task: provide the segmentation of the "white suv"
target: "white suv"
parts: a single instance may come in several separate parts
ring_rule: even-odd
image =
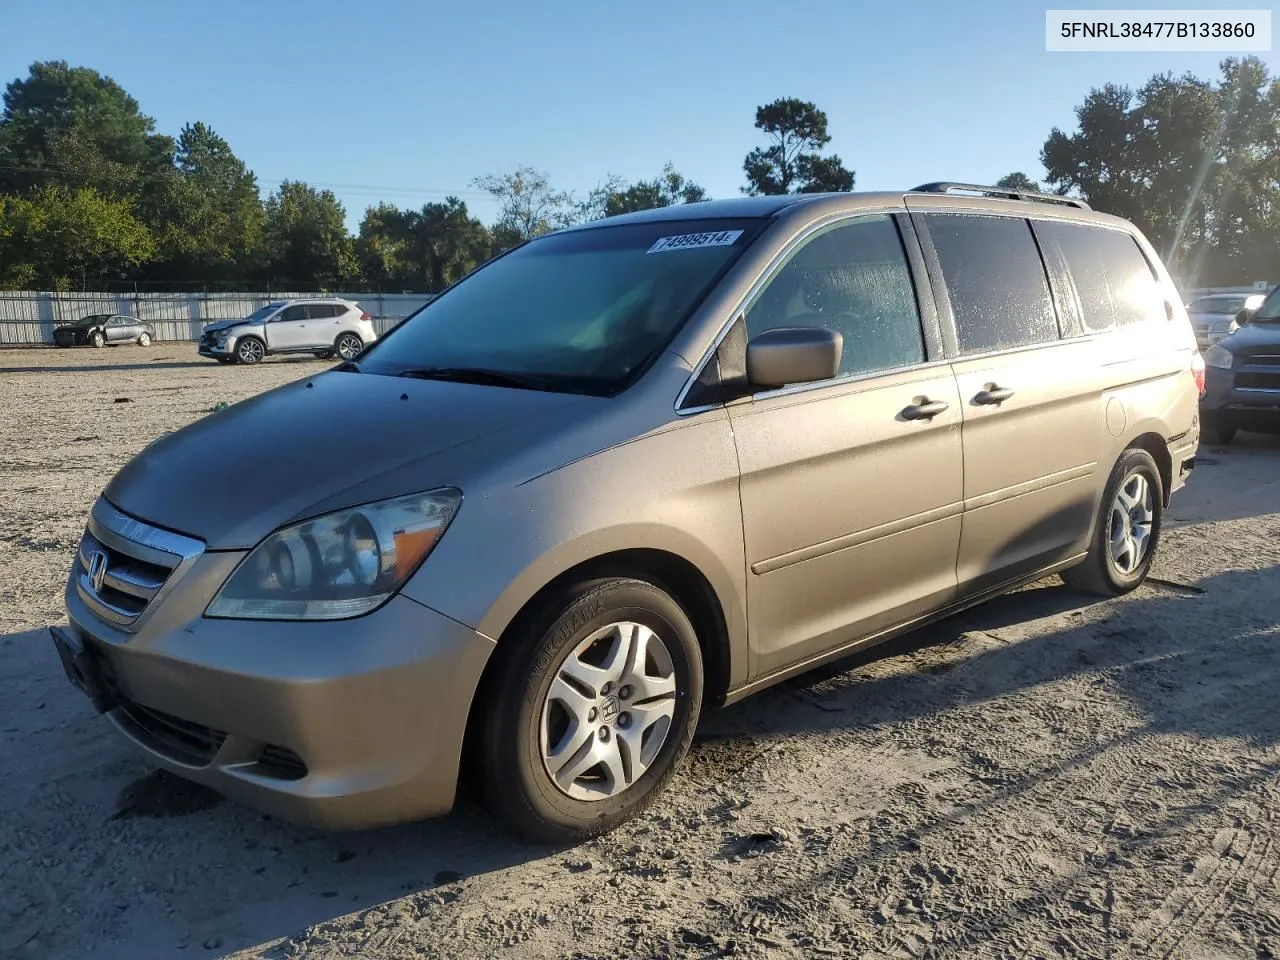
[[[243,319],[214,323],[205,328],[198,347],[199,353],[223,363],[256,364],[268,355],[310,353],[327,360],[335,355],[351,361],[378,337],[370,315],[353,302],[337,298],[292,299],[267,304]]]

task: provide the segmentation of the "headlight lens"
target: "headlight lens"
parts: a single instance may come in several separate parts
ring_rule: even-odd
[[[1230,351],[1218,344],[1214,344],[1207,349],[1204,354],[1204,359],[1207,366],[1215,367],[1221,369],[1231,369],[1234,358]]]
[[[219,591],[205,613],[207,617],[243,619],[322,620],[356,617],[377,608],[402,586],[436,545],[457,511],[462,498],[459,490],[448,488],[378,502],[325,515],[274,532],[252,550]]]

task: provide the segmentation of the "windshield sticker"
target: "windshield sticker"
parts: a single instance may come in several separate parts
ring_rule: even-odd
[[[649,254],[667,251],[731,245],[743,234],[742,230],[709,232],[663,237],[658,239],[648,250]]]

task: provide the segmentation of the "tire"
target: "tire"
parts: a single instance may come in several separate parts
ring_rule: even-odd
[[[146,347],[152,343],[150,335],[146,333],[141,333],[137,339],[137,346]]]
[[[335,342],[334,351],[342,360],[355,360],[363,350],[363,342],[359,336],[353,333],[348,332],[340,335]]]
[[[1164,492],[1160,473],[1151,455],[1142,449],[1127,449],[1118,459],[1105,488],[1086,559],[1079,565],[1061,572],[1062,579],[1072,589],[1101,596],[1118,596],[1134,590],[1146,579],[1158,547],[1163,513]],[[1125,544],[1118,544],[1119,558],[1113,557],[1112,534],[1122,528],[1121,523],[1128,523]],[[1134,493],[1144,486],[1146,491],[1136,496],[1137,506],[1130,511],[1125,503],[1134,501]],[[1145,540],[1137,538],[1133,534],[1145,529]],[[1137,564],[1133,563],[1134,555],[1126,550],[1137,550]],[[1133,522],[1144,514],[1148,517],[1144,522]]]
[[[264,343],[256,337],[248,336],[241,338],[236,345],[235,359],[239,364],[253,365],[259,363],[264,359],[266,352]]]
[[[215,357],[215,360],[219,363],[225,365],[229,365],[233,364],[237,362],[236,357]]]
[[[682,608],[660,588],[640,580],[619,578],[593,581],[565,594],[541,616],[526,621],[527,633],[510,638],[493,677],[481,690],[478,717],[482,726],[476,739],[482,791],[487,807],[520,837],[537,842],[574,842],[605,833],[637,815],[662,791],[688,750],[699,715],[703,690],[703,660],[694,628]],[[649,653],[639,674],[622,660],[621,651],[632,650],[641,636]],[[592,686],[566,684],[561,670],[571,663],[578,677],[591,675]],[[635,770],[637,753],[649,763],[637,776]],[[576,724],[565,705],[571,701],[579,707]],[[559,762],[562,787],[549,772]],[[612,654],[622,670],[607,671]],[[637,684],[647,685],[649,696],[637,695]],[[608,764],[589,765],[596,754]]]
[[[93,331],[89,337],[89,342],[92,347],[97,348],[103,348],[106,344],[105,337],[101,331]]]
[[[1237,425],[1219,413],[1212,414],[1204,414],[1201,419],[1201,436],[1204,442],[1211,445],[1230,445],[1237,431]]]
[[[316,352],[315,356],[318,360],[325,361],[331,360],[334,355],[334,351],[330,350],[324,350]]]

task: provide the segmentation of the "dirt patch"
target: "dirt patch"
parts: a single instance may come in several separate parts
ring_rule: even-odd
[[[6,351],[0,357],[0,408],[25,414],[0,418],[0,889],[0,955],[8,958],[335,957],[996,957],[1065,956],[1248,957],[1280,955],[1280,714],[1272,703],[1280,681],[1280,441],[1247,433],[1212,454],[1171,508],[1153,582],[1125,599],[1098,603],[1047,581],[877,650],[812,673],[706,718],[684,770],[646,816],[611,835],[571,849],[518,846],[471,805],[437,821],[361,834],[327,834],[281,822],[147,768],[65,680],[43,627],[59,620],[67,568],[91,503],[113,473],[157,436],[266,389],[326,368],[313,360],[225,368],[167,344],[161,357],[133,347],[95,351]]]

